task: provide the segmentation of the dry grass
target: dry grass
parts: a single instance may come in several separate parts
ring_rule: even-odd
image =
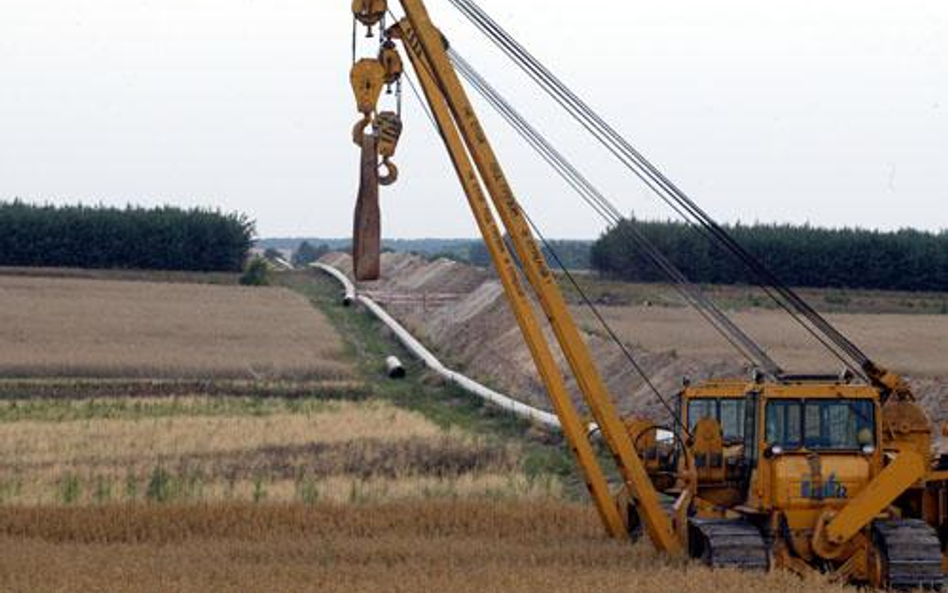
[[[172,507],[137,506],[78,509],[0,509],[0,587],[5,591],[325,591],[404,591],[511,592],[660,591],[744,593],[766,589],[774,593],[794,593],[805,588],[812,593],[839,593],[846,590],[814,578],[806,583],[789,574],[755,575],[724,571],[713,572],[658,556],[646,546],[631,547],[606,540],[594,512],[587,507],[549,501],[517,502],[428,501],[366,506],[258,506]]]
[[[411,498],[549,496],[561,494],[561,483],[549,476],[527,477],[522,470],[518,447],[478,438],[458,430],[443,430],[421,415],[380,401],[350,402],[200,398],[167,399],[3,402],[0,406],[0,447],[6,452],[0,466],[0,501],[9,504],[99,504],[118,501],[315,501],[360,502]]]
[[[142,458],[156,459],[190,455],[209,455],[238,450],[317,443],[339,443],[365,438],[387,440],[409,436],[432,437],[442,434],[440,429],[422,417],[381,402],[362,404],[340,402],[329,405],[318,414],[280,414],[239,417],[196,417],[187,415],[152,419],[97,419],[66,422],[34,422],[26,421],[0,425],[0,446],[7,456],[24,465],[57,463],[69,466],[83,463],[108,461],[122,466]]]
[[[312,308],[304,298],[285,289],[58,278],[0,276],[0,297],[5,305],[0,310],[0,375],[11,376],[187,378],[278,379],[318,379],[351,377],[350,365],[342,361],[342,346],[338,335],[322,314]]]
[[[27,400],[47,401],[51,400],[68,401],[83,405],[90,400],[106,398],[128,400],[129,405],[134,405],[134,400],[157,398],[167,399],[211,396],[221,399],[254,397],[259,398],[305,398],[317,396],[326,399],[365,399],[372,391],[363,380],[355,379],[331,379],[307,380],[279,379],[275,380],[205,379],[159,379],[34,377],[30,378],[0,378],[0,408],[6,403],[17,402],[22,405]]]
[[[914,376],[933,377],[948,375],[948,315],[831,314],[828,318],[871,356],[900,372]],[[681,356],[706,361],[733,358],[735,354],[728,344],[692,309],[635,306],[631,307],[604,307],[600,310],[622,339],[654,352],[675,351]],[[817,344],[783,312],[758,309],[733,313],[734,320],[765,347],[778,363],[795,372],[837,372],[842,365]],[[588,312],[578,311],[584,327],[596,332],[598,327]]]

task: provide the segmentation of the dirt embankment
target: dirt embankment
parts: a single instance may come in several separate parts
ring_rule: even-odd
[[[516,322],[503,295],[502,287],[491,271],[446,260],[427,262],[422,258],[405,254],[383,254],[383,280],[361,284],[360,289],[373,294],[410,330],[435,349],[446,362],[462,369],[479,380],[506,391],[530,404],[549,409],[548,400]],[[631,367],[619,348],[596,334],[584,333],[601,372],[624,412],[644,413],[661,418],[665,409]],[[632,345],[628,345],[638,362],[665,397],[672,395],[681,384],[682,376],[697,379],[718,374],[743,373],[742,365],[729,361],[703,361],[682,359],[673,352],[650,352]],[[345,254],[331,254],[322,261],[351,273],[351,259]],[[576,401],[581,402],[573,381],[569,385]],[[560,364],[565,367],[561,354],[556,351]],[[404,298],[407,294],[416,295],[414,300]],[[443,299],[433,305],[436,297]]]
[[[382,280],[360,286],[375,297],[410,330],[435,349],[442,358],[484,382],[502,389],[531,404],[548,409],[548,401],[514,318],[504,298],[501,285],[491,271],[447,260],[428,262],[421,257],[405,254],[383,254]],[[748,372],[746,366],[724,349],[701,347],[689,350],[687,343],[675,348],[666,347],[648,348],[649,340],[624,336],[628,348],[658,391],[669,401],[685,377],[695,381],[714,376],[742,376]],[[579,322],[601,373],[624,413],[635,412],[663,420],[668,413],[649,387],[632,367],[620,348],[607,339],[588,315],[577,310]],[[948,419],[948,383],[938,376],[913,379],[913,384],[933,416],[941,420]],[[329,254],[323,261],[351,274],[351,260],[346,254]],[[578,404],[579,397],[572,379],[569,385]],[[668,309],[670,316],[683,313],[682,309]],[[612,323],[617,322],[607,312],[606,316]],[[775,319],[781,314],[771,311]],[[757,336],[766,342],[768,336]]]

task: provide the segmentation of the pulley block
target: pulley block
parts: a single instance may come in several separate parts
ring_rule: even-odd
[[[350,74],[350,80],[357,104],[357,110],[364,115],[370,116],[375,110],[383,89],[385,82],[386,71],[382,64],[376,59],[365,58],[353,64]]]
[[[387,0],[353,0],[352,5],[352,11],[356,20],[366,26],[371,27],[379,23],[384,17],[387,10]]]
[[[397,82],[402,76],[404,69],[403,61],[394,44],[391,40],[387,40],[383,45],[379,53],[378,61],[380,62],[385,70],[385,75],[384,79],[386,85],[391,85]]]

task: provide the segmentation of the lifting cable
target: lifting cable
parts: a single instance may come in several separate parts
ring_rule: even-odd
[[[521,206],[520,211],[546,250],[555,261],[584,302],[604,328],[611,338],[618,346],[629,363],[645,384],[667,411],[675,424],[679,425],[683,432],[690,437],[690,433],[679,417],[674,408],[652,380],[630,350],[622,341],[604,318],[598,309],[566,267],[551,244],[546,238],[525,210]],[[418,92],[413,92],[414,96],[419,102],[423,110],[427,113],[436,133],[443,137],[440,127],[429,111],[426,103]],[[406,72],[404,76],[408,77],[409,86],[415,91],[417,87]],[[435,76],[429,70],[428,74],[435,83],[440,85]],[[427,64],[423,66],[428,69]]]
[[[611,227],[629,236],[635,244],[670,281],[686,302],[696,309],[709,324],[742,356],[765,372],[775,376],[780,374],[781,369],[757,343],[742,330],[670,261],[645,234],[635,227],[633,222],[621,215],[618,209],[539,132],[455,50],[451,49],[448,53],[460,74],[484,98],[594,211]],[[611,334],[611,330],[603,321],[604,329]]]
[[[812,336],[856,374],[867,378],[863,370],[873,365],[868,357],[791,289],[784,284],[754,256],[737,243],[722,227],[599,116],[582,100],[471,0],[448,0],[522,70],[661,199],[685,220],[715,244],[723,248],[746,267],[756,277],[758,286]]]

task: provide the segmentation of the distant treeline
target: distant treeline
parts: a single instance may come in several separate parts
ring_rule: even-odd
[[[786,284],[804,287],[833,287],[919,291],[923,290],[948,291],[948,232],[930,233],[911,230],[884,232],[850,229],[821,229],[808,226],[772,225],[736,226],[727,227],[733,237],[747,250],[756,256]],[[628,221],[621,224],[604,234],[592,247],[591,262],[594,269],[626,280],[645,281],[664,281],[665,277],[635,245],[630,230],[630,224],[651,240],[693,282],[720,284],[750,284],[754,280],[746,269],[689,226],[681,223]]]
[[[446,258],[480,266],[490,266],[490,257],[485,245],[481,239],[382,239],[383,251],[417,254],[428,259]],[[351,251],[351,238],[339,239],[315,238],[302,239],[298,238],[267,238],[257,242],[258,246],[267,249],[284,249],[296,252],[305,244],[310,248],[316,246],[341,251]],[[566,266],[571,269],[590,269],[589,254],[592,241],[568,240],[554,240],[550,242],[556,253]],[[543,250],[550,260],[549,251]]]
[[[590,269],[590,250],[592,245],[592,241],[570,240],[550,240],[548,246],[544,245],[541,249],[544,256],[552,268],[558,268],[558,264],[562,264],[566,268],[571,270]],[[474,265],[483,266],[491,265],[490,255],[483,241],[476,241],[471,246],[466,261]],[[505,234],[504,239],[513,254],[514,250],[510,237]]]
[[[405,253],[416,253],[431,256],[438,254],[452,254],[458,256],[466,254],[474,240],[470,239],[389,239],[383,238],[382,243],[383,248],[391,251]],[[257,241],[256,245],[261,248],[266,249],[272,248],[294,252],[305,242],[313,246],[325,245],[335,251],[350,251],[352,246],[352,238],[334,238],[303,237],[299,238],[264,238]]]
[[[123,209],[107,207],[32,205],[18,201],[10,203],[0,203],[0,266],[19,266],[106,268],[121,268],[198,271],[241,271],[252,243],[255,224],[242,215],[222,213],[203,209],[184,209],[165,207],[149,209],[133,207]]]

